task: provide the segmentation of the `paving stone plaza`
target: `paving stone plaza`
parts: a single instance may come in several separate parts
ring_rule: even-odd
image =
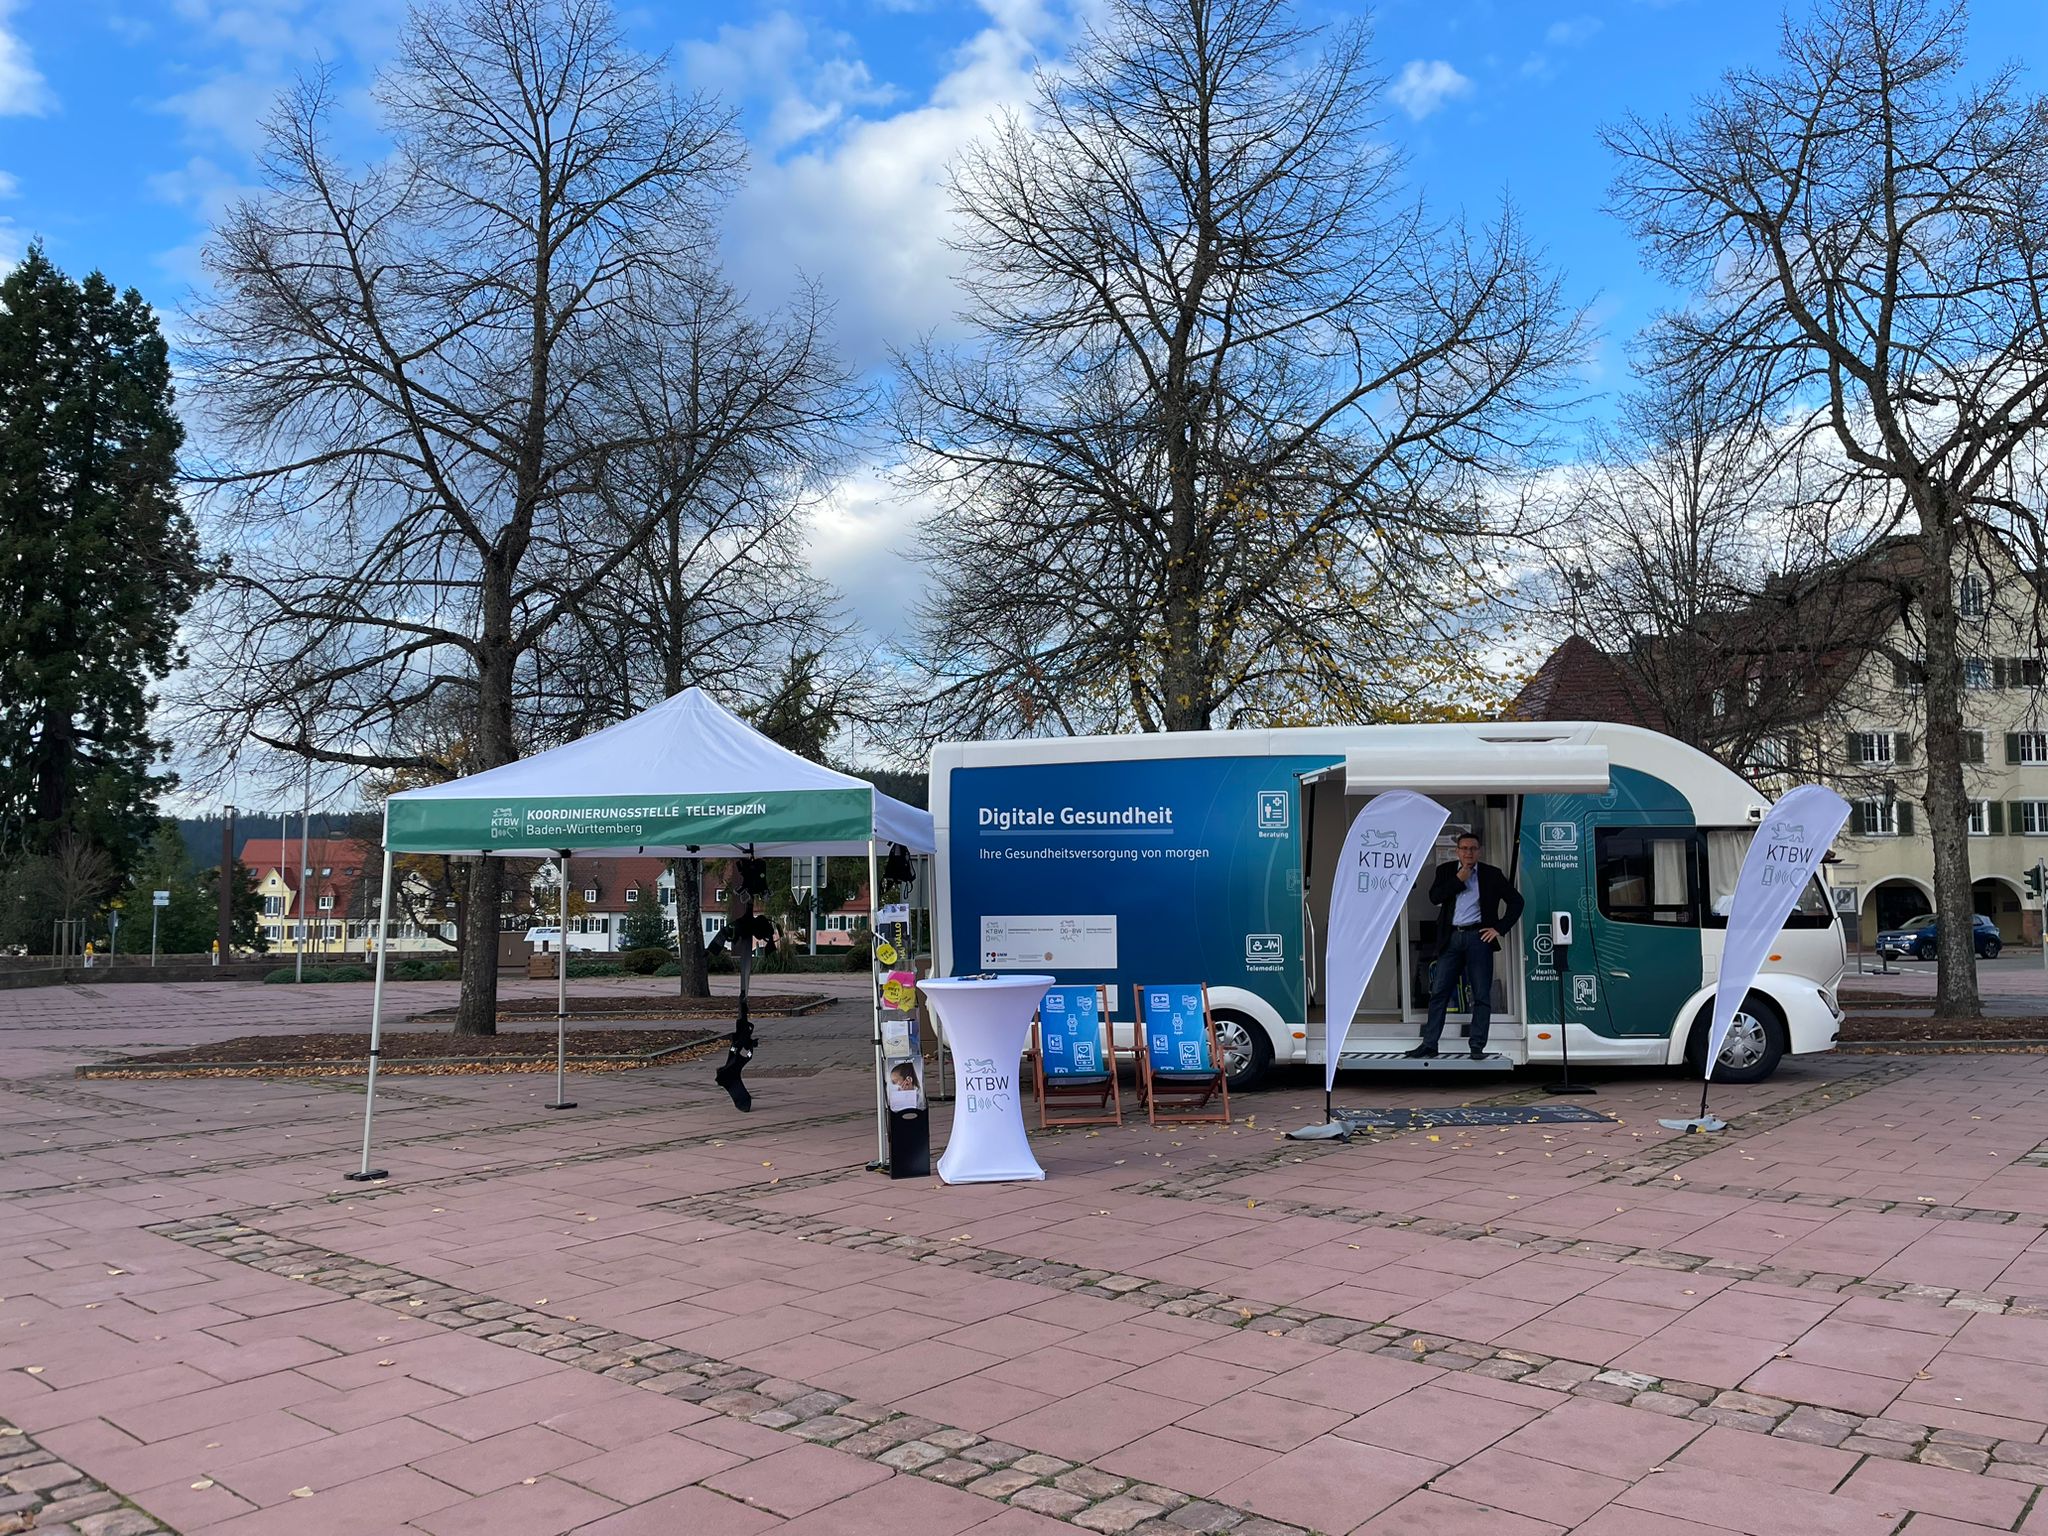
[[[1697,1104],[1697,1086],[1654,1073],[1608,1076],[1592,1101],[1613,1123],[1449,1127],[1302,1144],[1279,1135],[1321,1113],[1306,1081],[1238,1099],[1235,1126],[1035,1134],[1046,1182],[954,1188],[865,1172],[876,1147],[860,977],[823,1014],[763,1024],[752,1115],[738,1115],[700,1062],[576,1079],[577,1110],[550,1114],[551,1075],[389,1076],[379,1082],[378,1186],[345,1182],[360,1150],[361,1082],[338,1079],[79,1080],[73,1069],[131,1049],[363,1021],[359,987],[83,986],[0,994],[0,1531],[247,1536],[681,1536],[1118,1532],[1443,1536],[2048,1532],[2048,1054],[2011,1053],[1807,1057],[1758,1087],[1716,1089],[1725,1136],[1679,1137],[1656,1124]],[[1438,1090],[1346,1078],[1337,1102],[1355,1107],[1539,1100],[1528,1076]],[[446,1004],[450,987],[393,988],[402,1012]]]

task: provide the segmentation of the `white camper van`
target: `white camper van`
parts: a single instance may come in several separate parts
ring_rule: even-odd
[[[1233,1090],[1255,1086],[1275,1062],[1322,1063],[1326,1052],[1322,948],[1336,854],[1353,815],[1376,793],[1402,787],[1432,795],[1451,810],[1440,855],[1468,828],[1516,883],[1528,906],[1497,964],[1490,1054],[1478,1062],[1454,1048],[1462,1010],[1452,1012],[1444,1057],[1409,1062],[1399,1054],[1419,1042],[1437,934],[1424,871],[1354,1017],[1342,1063],[1397,1071],[1485,1071],[1559,1058],[1567,1039],[1573,1061],[1699,1067],[1729,897],[1764,799],[1723,765],[1661,733],[1603,722],[1326,727],[945,744],[932,753],[930,802],[936,825],[935,958],[939,974],[1028,969],[1106,987],[1124,1041],[1137,986],[1205,981],[1229,1052]],[[1738,1083],[1766,1078],[1784,1055],[1831,1049],[1842,1017],[1835,997],[1845,963],[1844,935],[1818,883],[1802,898],[1730,1032],[1715,1076]],[[1562,969],[1549,941],[1549,915],[1570,911],[1577,936]]]

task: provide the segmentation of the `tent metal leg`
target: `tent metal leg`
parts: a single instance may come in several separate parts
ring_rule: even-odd
[[[385,985],[390,911],[392,898],[393,855],[388,845],[384,851],[380,899],[377,918],[378,940],[374,977],[372,1013],[361,1160],[358,1171],[345,1176],[349,1181],[364,1182],[388,1179],[388,1171],[370,1167],[376,1085],[381,1047],[381,1008]]]
[[[570,955],[569,942],[569,851],[561,850],[558,861],[559,905],[561,940],[557,966],[557,1091],[555,1101],[544,1106],[551,1110],[568,1110],[577,1107],[575,1101],[568,1101],[565,1094],[566,1022],[568,1014],[566,1003],[566,982]]]
[[[870,994],[876,1112],[877,1156],[873,1166],[878,1169],[889,1165],[888,1116],[885,1083],[885,1066],[881,1025],[881,1000],[879,962],[876,947],[879,941],[878,919],[881,901],[877,844],[871,837],[868,847],[868,886],[870,905]]]

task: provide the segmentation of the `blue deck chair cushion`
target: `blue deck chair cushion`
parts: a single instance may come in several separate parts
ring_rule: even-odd
[[[1045,1077],[1069,1080],[1101,1079],[1108,1075],[1103,1056],[1101,1009],[1095,986],[1056,986],[1048,989],[1040,1004],[1039,1040]]]
[[[1154,1076],[1205,1076],[1214,1073],[1203,1003],[1203,987],[1198,984],[1144,987],[1144,1022],[1149,1066]]]

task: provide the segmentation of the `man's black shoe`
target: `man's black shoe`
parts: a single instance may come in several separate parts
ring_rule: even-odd
[[[1428,1045],[1420,1045],[1404,1053],[1404,1057],[1408,1059],[1431,1059],[1437,1057],[1439,1053],[1435,1048]]]
[[[1476,1046],[1471,1048],[1470,1053],[1470,1059],[1477,1061],[1485,1058],[1488,1054],[1483,1046]]]

